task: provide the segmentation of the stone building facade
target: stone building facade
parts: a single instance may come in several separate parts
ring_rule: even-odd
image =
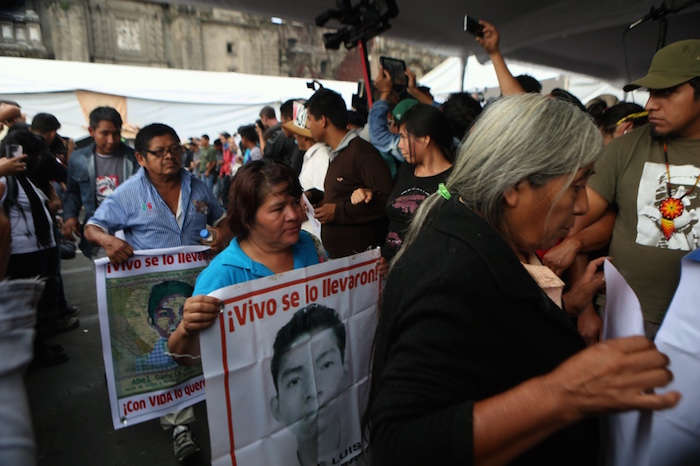
[[[321,37],[327,30],[310,25],[288,21],[272,22],[270,18],[229,10],[124,0],[6,0],[8,6],[0,8],[0,55],[49,59],[241,73],[326,79],[357,80],[362,78],[360,56],[357,50],[326,50]],[[440,63],[445,58],[419,48],[384,38],[375,38],[367,45],[374,63],[381,54],[403,59],[420,76]]]

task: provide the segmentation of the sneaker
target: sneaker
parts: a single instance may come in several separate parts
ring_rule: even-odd
[[[79,327],[80,323],[78,318],[72,317],[61,317],[53,320],[46,325],[46,336],[49,336],[69,331]]]
[[[200,451],[200,449],[193,439],[193,438],[187,425],[180,425],[175,427],[173,434],[173,441],[174,453],[178,461],[182,462],[196,453]]]

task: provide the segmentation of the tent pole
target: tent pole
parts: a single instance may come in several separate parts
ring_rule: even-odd
[[[461,64],[461,77],[460,88],[460,92],[464,92],[464,82],[466,78],[467,66],[467,61],[468,61],[466,57],[462,56],[461,58],[460,56]]]
[[[373,104],[372,97],[371,86],[368,56],[366,46],[366,41],[363,37],[358,44],[363,66],[363,73],[365,84],[365,91],[367,98],[367,105],[370,110]]]
[[[659,33],[657,41],[657,51],[665,46],[667,31],[668,24],[667,17],[662,17],[659,23]]]

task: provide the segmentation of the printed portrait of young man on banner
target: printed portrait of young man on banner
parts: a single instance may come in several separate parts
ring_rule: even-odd
[[[219,323],[200,335],[202,359],[207,387],[207,404],[213,465],[265,466],[282,465],[306,466],[364,464],[363,452],[369,447],[363,441],[360,422],[367,401],[369,360],[376,321],[380,282],[376,267],[379,251],[369,252],[225,288],[211,293],[226,303]]]
[[[139,252],[123,265],[114,266],[107,258],[96,261],[96,272],[98,292],[98,306],[105,364],[114,426],[120,428],[155,418],[173,411],[178,407],[183,408],[204,398],[204,385],[201,366],[179,366],[169,355],[167,340],[182,318],[184,302],[192,293],[196,278],[209,261],[210,255],[202,246],[189,247]]]

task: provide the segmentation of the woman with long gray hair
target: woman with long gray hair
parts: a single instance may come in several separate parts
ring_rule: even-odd
[[[550,247],[573,226],[575,216],[587,212],[586,182],[603,147],[599,132],[588,117],[570,104],[533,94],[521,94],[503,98],[491,104],[476,123],[459,150],[453,172],[444,184],[419,207],[405,242],[392,263],[385,288],[375,342],[369,407],[366,415],[374,465],[471,464],[597,464],[598,454],[598,415],[635,409],[663,409],[675,405],[681,396],[676,392],[657,395],[651,391],[671,381],[667,358],[642,336],[613,340],[587,348],[562,307],[560,290],[540,264],[533,264],[535,250]]]

